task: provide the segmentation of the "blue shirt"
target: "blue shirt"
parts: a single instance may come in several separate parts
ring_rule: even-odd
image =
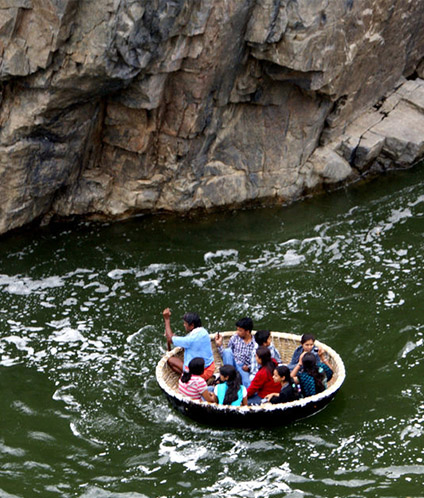
[[[226,382],[216,385],[214,391],[214,392],[218,399],[218,404],[223,404],[224,398],[225,400],[225,395],[228,387]],[[243,397],[247,396],[247,391],[246,389],[242,384],[239,389],[237,395],[238,395],[237,399],[231,403],[231,406],[241,406],[242,401]]]
[[[190,332],[187,336],[181,337],[173,335],[172,341],[175,346],[184,347],[184,367],[187,367],[191,360],[196,357],[200,357],[204,359],[205,364],[205,368],[209,367],[214,360],[211,345],[211,341],[208,333],[206,329],[202,327],[197,327]]]
[[[301,345],[296,348],[294,352],[291,360],[289,364],[287,365],[291,372],[293,370],[299,361],[299,359],[301,355],[304,351],[302,345]],[[314,346],[314,349],[310,353],[314,354],[317,360],[317,363],[321,361],[317,352]]]

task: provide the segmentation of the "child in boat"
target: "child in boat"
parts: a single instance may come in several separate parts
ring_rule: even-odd
[[[237,333],[231,337],[226,348],[223,347],[223,338],[221,334],[216,334],[215,341],[217,348],[222,358],[223,364],[225,365],[229,364],[234,366],[240,374],[243,385],[247,388],[250,383],[250,378],[249,374],[250,368],[251,355],[255,345],[254,341],[252,337],[253,323],[252,319],[248,317],[244,317],[236,322],[236,327]]]
[[[277,363],[275,359],[271,358],[271,352],[266,346],[259,346],[256,352],[256,360],[261,367],[253,379],[247,390],[248,402],[249,405],[256,404],[260,404],[266,396],[267,394],[280,392],[281,387],[280,383],[275,382],[273,378],[273,373]]]
[[[265,396],[266,399],[273,404],[282,403],[293,401],[299,399],[299,394],[297,386],[291,376],[290,371],[288,367],[283,365],[279,365],[274,369],[273,378],[275,382],[280,384],[281,388],[280,393],[271,393]]]
[[[271,352],[271,357],[275,359],[277,363],[281,363],[281,357],[279,353],[275,347],[272,342],[271,334],[269,330],[259,330],[254,334],[255,344],[255,348],[252,352],[251,358],[250,375],[250,380],[254,380],[253,379],[260,368],[260,366],[256,360],[256,351],[258,347],[263,346],[267,347]]]
[[[230,365],[225,365],[220,368],[220,383],[215,386],[213,395],[216,403],[227,405],[236,406],[247,405],[247,393],[246,389],[242,384],[240,375],[234,366]]]
[[[294,352],[291,360],[289,364],[288,363],[288,368],[292,371],[298,362],[300,357],[302,353],[307,352],[311,352],[315,355],[317,360],[319,360],[319,356],[320,350],[319,348],[315,346],[315,338],[313,334],[303,334],[301,338],[301,345],[296,348]]]
[[[184,371],[179,380],[179,392],[184,395],[189,397],[194,400],[203,400],[211,402],[216,401],[212,393],[208,391],[207,384],[205,380],[200,376],[203,375],[205,363],[203,358],[195,357],[189,362],[188,371]]]
[[[295,381],[300,384],[302,395],[305,397],[314,395],[323,391],[327,388],[327,381],[331,379],[333,375],[333,371],[326,361],[322,351],[320,358],[320,362],[317,362],[315,355],[309,352],[301,355],[298,363],[292,371],[292,376]]]

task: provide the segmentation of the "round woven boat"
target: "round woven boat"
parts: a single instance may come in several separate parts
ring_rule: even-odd
[[[284,425],[312,415],[325,408],[339,390],[345,379],[345,369],[342,359],[333,349],[316,339],[315,344],[324,350],[325,356],[334,373],[326,390],[313,396],[303,398],[292,402],[276,404],[266,403],[260,405],[244,406],[237,407],[217,404],[204,401],[193,400],[181,394],[178,389],[179,376],[169,367],[167,361],[172,355],[183,359],[183,349],[179,347],[173,349],[163,356],[156,368],[156,377],[159,385],[166,395],[173,407],[183,414],[197,421],[208,425],[234,427],[266,427],[278,425]],[[271,332],[273,344],[279,352],[283,363],[288,365],[294,351],[300,344],[300,336],[292,334],[279,332]],[[222,360],[215,344],[214,336],[210,335],[217,373],[222,365]],[[223,346],[227,345],[230,338],[235,332],[219,332],[223,337]]]

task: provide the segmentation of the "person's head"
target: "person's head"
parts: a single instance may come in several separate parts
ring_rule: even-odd
[[[189,332],[195,328],[200,327],[202,326],[201,320],[198,314],[196,313],[190,312],[186,312],[182,318],[183,320],[183,324],[186,331]]]
[[[260,346],[269,346],[271,342],[271,338],[270,331],[268,330],[258,330],[255,334],[255,340],[259,347]]]
[[[325,387],[324,384],[324,373],[320,371],[317,365],[317,360],[316,356],[312,353],[309,352],[304,354],[302,360],[302,364],[304,371],[313,377],[315,384],[316,392],[318,393],[323,391]]]
[[[269,349],[265,346],[261,346],[257,348],[256,353],[256,359],[259,364],[263,366],[267,365],[271,360],[271,353]]]
[[[288,367],[284,365],[280,365],[274,369],[273,378],[274,382],[284,384],[288,382],[290,382],[291,378],[290,371]]]
[[[305,371],[309,371],[312,370],[317,367],[316,366],[317,362],[316,357],[313,353],[308,352],[303,355],[302,360],[302,365]]]
[[[234,366],[230,365],[224,365],[219,369],[220,375],[220,379],[222,382],[227,381],[231,381],[235,379],[236,377],[237,372]]]
[[[257,348],[256,353],[256,360],[262,367],[267,369],[272,376],[275,366],[275,364],[271,357],[271,353],[268,347],[264,346],[261,346]]]
[[[192,375],[196,375],[201,376],[204,372],[205,363],[203,358],[199,357],[195,357],[189,362],[188,367],[188,371],[184,371],[182,375],[181,380],[183,383],[188,383],[191,378]]]
[[[314,335],[310,334],[303,334],[301,338],[301,343],[302,347],[305,352],[311,352],[314,347],[315,343],[315,339]]]
[[[253,323],[252,319],[247,317],[243,317],[236,322],[237,333],[241,338],[245,338],[246,336],[250,335],[253,329]]]
[[[233,402],[238,399],[240,386],[241,386],[241,379],[240,375],[237,371],[234,366],[230,365],[225,365],[220,368],[220,378],[221,382],[226,382],[227,387],[223,401],[223,405],[229,405]]]
[[[190,361],[188,365],[189,371],[192,375],[202,375],[204,371],[205,363],[203,358],[199,357],[195,357]]]

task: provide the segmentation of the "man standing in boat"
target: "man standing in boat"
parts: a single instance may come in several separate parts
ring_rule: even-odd
[[[207,380],[213,375],[215,368],[214,358],[213,356],[209,334],[206,329],[202,326],[201,320],[198,314],[190,312],[184,314],[183,319],[183,326],[188,333],[185,337],[176,336],[172,331],[170,321],[171,311],[167,307],[163,312],[165,327],[165,334],[169,350],[172,343],[176,346],[184,348],[184,361],[175,357],[168,358],[168,365],[176,372],[180,374],[185,370],[188,370],[188,365],[193,358],[199,357],[204,359],[205,365],[205,369],[201,377]]]

